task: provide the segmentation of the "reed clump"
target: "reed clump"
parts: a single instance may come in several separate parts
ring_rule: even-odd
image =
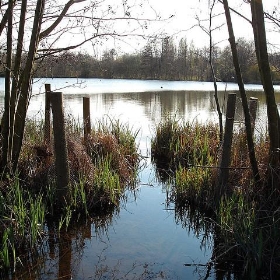
[[[152,155],[154,163],[161,169],[163,165],[159,164],[162,160],[166,161],[165,167],[172,171],[169,180],[172,186],[170,196],[176,205],[175,209],[194,207],[199,208],[207,217],[211,212],[211,219],[214,225],[215,242],[213,256],[213,265],[225,265],[234,267],[236,274],[253,279],[260,275],[268,276],[272,279],[280,275],[279,259],[280,240],[278,236],[280,216],[280,201],[276,190],[267,185],[266,175],[269,171],[268,158],[269,145],[266,135],[258,135],[255,148],[262,181],[254,185],[253,176],[251,171],[246,140],[243,129],[236,130],[233,137],[233,143],[231,153],[231,160],[228,184],[223,194],[219,197],[214,196],[218,186],[217,181],[219,163],[220,145],[218,135],[218,127],[212,124],[204,125],[193,123],[184,123],[169,117],[157,126],[155,136],[152,140]]]
[[[82,136],[82,129],[78,124],[68,119],[67,124],[67,142],[70,177],[69,193],[64,209],[58,208],[56,190],[55,157],[52,143],[44,143],[43,130],[44,126],[42,121],[28,120],[24,137],[22,152],[20,158],[17,176],[2,178],[0,189],[0,241],[0,268],[11,268],[19,262],[19,256],[38,247],[45,234],[44,229],[46,221],[55,223],[59,229],[67,227],[70,223],[80,216],[87,217],[103,212],[114,211],[118,208],[120,201],[124,196],[126,188],[133,188],[136,181],[139,159],[138,148],[136,144],[137,132],[133,132],[132,128],[115,120],[111,120],[107,123],[100,121],[85,140]]]
[[[167,119],[156,127],[156,134],[152,141],[151,145],[152,159],[158,164],[165,164],[166,168],[173,170],[177,169],[179,166],[186,167],[201,165],[209,165],[217,154],[217,150],[219,146],[219,141],[217,127],[214,125],[204,126],[198,123],[187,123],[185,124],[171,117],[167,117]]]

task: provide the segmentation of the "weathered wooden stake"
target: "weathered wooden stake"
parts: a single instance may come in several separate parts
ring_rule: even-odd
[[[88,136],[91,132],[91,128],[90,111],[90,98],[88,97],[83,97],[83,115],[84,133],[84,139],[86,140]]]
[[[219,195],[221,195],[225,190],[228,181],[229,173],[229,169],[231,158],[231,148],[232,144],[233,128],[235,112],[236,98],[236,93],[232,93],[228,95],[227,105],[226,118],[225,128],[224,139],[222,145],[222,153],[220,161],[218,180],[218,185]]]
[[[45,84],[45,119],[44,136],[44,141],[47,146],[51,145],[50,144],[51,133],[50,112],[50,103],[51,85],[49,84]]]
[[[256,115],[258,104],[258,99],[254,97],[250,97],[249,104],[249,108],[251,119],[252,132],[253,130],[254,132],[255,125]]]
[[[52,107],[53,117],[54,146],[55,151],[55,163],[57,183],[57,189],[58,201],[60,205],[64,204],[68,196],[68,189],[70,180],[70,176],[68,160],[68,156],[66,138],[64,117],[63,104],[63,97],[61,92],[52,92],[50,97]]]

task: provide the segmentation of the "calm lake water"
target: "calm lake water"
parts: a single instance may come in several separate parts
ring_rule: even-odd
[[[154,136],[155,126],[168,114],[176,116],[183,120],[205,122],[218,122],[214,99],[213,84],[204,82],[186,82],[86,79],[39,79],[34,85],[28,116],[39,118],[43,117],[44,101],[44,83],[50,83],[52,91],[62,91],[64,95],[65,114],[73,116],[80,121],[82,117],[82,96],[89,96],[91,101],[91,112],[92,122],[106,116],[120,120],[124,123],[128,123],[135,130],[140,130],[138,138],[140,152],[145,158],[142,169],[139,175],[139,184],[135,192],[128,192],[126,200],[122,202],[119,210],[110,215],[79,226],[63,237],[63,242],[58,243],[55,238],[50,238],[45,247],[47,253],[44,258],[39,260],[34,270],[26,272],[19,279],[216,279],[216,272],[212,267],[209,272],[206,265],[210,260],[214,243],[211,231],[206,233],[204,227],[195,227],[193,222],[188,219],[188,213],[183,217],[174,212],[174,205],[167,205],[167,187],[156,178],[154,166],[150,163],[150,139]],[[265,98],[260,85],[246,85],[249,95],[259,98],[259,104],[256,131],[263,132],[266,127],[266,119]],[[219,98],[224,109],[227,92],[235,92],[239,89],[236,84],[229,84],[219,83]],[[4,85],[4,80],[0,78],[0,107],[3,107]],[[236,117],[237,121],[242,121],[242,111],[239,100]],[[276,86],[277,102],[280,101],[280,87]]]

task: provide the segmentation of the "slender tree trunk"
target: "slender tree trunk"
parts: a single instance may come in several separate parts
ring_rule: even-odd
[[[8,8],[2,17],[0,24],[0,35],[1,35],[5,27],[9,17],[9,10]]]
[[[12,157],[13,161],[13,170],[16,170],[21,149],[22,144],[27,111],[30,95],[30,89],[33,69],[34,65],[35,55],[36,55],[39,42],[39,37],[41,29],[41,25],[44,11],[45,4],[45,0],[38,0],[37,3],[33,25],[32,33],[30,41],[29,50],[27,60],[25,67],[23,71],[22,78],[20,84],[20,92],[18,104],[15,117],[15,130],[13,142],[13,153]]]
[[[17,43],[17,47],[14,64],[13,77],[12,89],[11,96],[11,115],[14,116],[16,105],[17,96],[19,85],[19,77],[22,57],[23,43],[25,25],[26,15],[27,4],[27,0],[22,0],[19,27]]]
[[[217,77],[216,77],[213,65],[213,51],[212,32],[212,13],[214,6],[215,2],[214,0],[210,9],[209,28],[209,62],[214,85],[214,95],[216,106],[217,111],[219,120],[219,134],[220,142],[222,142],[223,136],[223,118],[222,114],[218,97],[217,82]]]
[[[27,4],[27,0],[22,0],[21,8],[21,12],[19,26],[17,45],[17,47],[14,64],[13,74],[12,81],[12,85],[10,101],[10,123],[9,144],[9,154],[12,154],[13,146],[14,130],[15,114],[18,97],[20,85],[19,77],[22,57],[23,41],[24,36],[25,20]]]
[[[268,127],[269,136],[270,142],[270,166],[274,169],[279,167],[279,113],[277,107],[272,80],[271,72],[268,57],[266,38],[266,33],[265,28],[263,7],[262,0],[251,0],[252,25],[253,27],[255,45],[258,64],[260,74],[266,98],[267,105]]]
[[[34,63],[37,52],[40,39],[47,37],[61,22],[66,15],[70,7],[75,4],[86,0],[69,0],[65,3],[61,12],[45,31],[41,32],[41,27],[45,6],[46,0],[35,0],[36,6],[28,54],[24,67],[21,66],[22,58],[23,42],[27,8],[27,0],[18,1],[16,0],[7,0],[5,3],[8,7],[0,20],[0,36],[6,26],[7,28],[7,50],[6,71],[5,75],[6,79],[5,98],[5,109],[1,123],[2,127],[1,132],[2,140],[2,157],[0,165],[3,171],[8,166],[7,171],[12,172],[16,170],[22,145],[27,110],[31,94],[31,84],[34,72]],[[12,42],[13,37],[12,30],[18,28],[17,32],[18,36],[17,41],[17,50],[15,54],[15,60],[13,65],[11,61],[13,47]],[[14,6],[21,7],[19,22],[13,26]],[[12,80],[12,89],[11,86],[11,78]],[[14,69],[11,69],[12,65]]]
[[[10,162],[11,158],[9,151],[10,151],[9,143],[10,121],[10,100],[11,88],[12,54],[12,45],[13,11],[13,1],[9,0],[7,12],[7,19],[8,23],[7,32],[7,51],[6,58],[5,81],[5,109],[2,121],[2,132],[1,130],[2,138],[2,154],[1,169],[4,170],[7,168],[9,169],[8,163]]]
[[[230,12],[227,0],[223,0],[224,7],[226,18],[228,29],[229,36],[229,40],[231,47],[233,59],[233,62],[235,69],[237,80],[241,97],[245,120],[245,125],[247,140],[248,149],[250,161],[255,182],[256,183],[260,181],[260,177],[256,158],[254,145],[253,136],[251,125],[251,120],[250,115],[247,98],[244,85],[238,58],[236,44],[232,24]]]

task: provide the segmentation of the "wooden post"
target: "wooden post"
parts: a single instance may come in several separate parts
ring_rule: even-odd
[[[218,180],[218,185],[219,195],[221,195],[225,190],[228,181],[229,173],[229,169],[231,158],[231,148],[232,144],[233,128],[235,112],[236,98],[236,93],[232,93],[228,95],[227,105],[226,118],[225,128],[224,139],[222,145],[222,153],[220,161]]]
[[[63,98],[61,92],[52,92],[50,97],[52,107],[53,117],[53,124],[54,142],[55,164],[56,173],[57,187],[58,202],[61,206],[65,203],[65,199],[67,199],[68,193],[68,189],[70,180],[70,176],[68,160],[68,156],[66,138],[64,117],[63,104]]]
[[[44,140],[45,144],[49,147],[50,143],[51,133],[51,128],[50,130],[51,125],[50,120],[50,101],[51,85],[49,84],[45,84],[45,119],[44,136]]]
[[[251,122],[252,132],[254,132],[256,116],[257,109],[258,103],[258,99],[254,97],[250,97],[249,104],[249,109],[251,118]]]
[[[88,136],[91,132],[91,128],[90,111],[90,98],[88,97],[83,97],[83,115],[84,133],[84,139],[86,140]]]

